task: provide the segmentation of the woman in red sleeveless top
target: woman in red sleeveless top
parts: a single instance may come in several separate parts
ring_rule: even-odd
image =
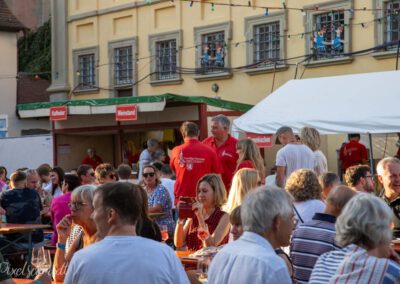
[[[228,241],[230,225],[229,220],[229,215],[220,209],[226,200],[226,191],[223,183],[220,177],[214,174],[209,174],[204,176],[198,181],[196,191],[196,199],[197,201],[193,206],[195,217],[187,219],[185,223],[183,219],[179,219],[175,231],[175,246],[180,247],[186,243],[188,250],[193,251],[199,250],[205,246],[218,246],[227,243]]]

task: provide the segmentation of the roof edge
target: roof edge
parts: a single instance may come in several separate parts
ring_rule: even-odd
[[[216,107],[220,107],[226,109],[245,112],[254,106],[253,105],[229,101],[219,99],[200,96],[185,96],[167,93],[166,94],[149,96],[126,97],[118,98],[91,99],[81,100],[71,100],[56,102],[43,102],[20,104],[17,105],[17,111],[42,109],[43,108],[49,108],[55,106],[99,106],[118,105],[127,104],[144,103],[159,102],[164,100],[180,102],[203,103]]]

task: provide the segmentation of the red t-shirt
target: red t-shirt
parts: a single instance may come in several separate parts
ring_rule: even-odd
[[[92,158],[88,155],[82,160],[81,165],[85,164],[87,165],[91,165],[94,170],[95,170],[97,166],[103,163],[102,159],[98,156],[96,155]]]
[[[233,137],[229,135],[225,143],[217,147],[217,145],[214,137],[209,137],[205,139],[202,143],[209,146],[215,150],[223,168],[222,179],[226,188],[228,194],[230,188],[233,176],[235,172],[238,158],[238,154],[236,152],[236,145],[238,140]]]
[[[353,140],[351,140],[351,141],[345,144],[340,150],[340,159],[342,162],[342,169],[343,173],[345,173],[346,169],[350,167],[351,166],[361,164],[363,160],[367,160],[367,150],[365,146],[357,141]]]
[[[197,139],[186,139],[183,144],[174,148],[171,153],[170,164],[171,168],[176,174],[176,180],[174,189],[175,199],[175,204],[177,204],[180,196],[196,197],[196,187],[198,180],[206,174],[213,173],[219,174],[222,173],[222,168],[214,150],[198,141]]]
[[[239,165],[237,170],[244,168],[256,169],[252,161],[250,160],[246,160],[242,161]]]

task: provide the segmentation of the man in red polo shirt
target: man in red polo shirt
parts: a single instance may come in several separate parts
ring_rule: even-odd
[[[97,155],[96,156],[96,152],[95,148],[89,148],[87,151],[87,156],[85,156],[81,163],[81,165],[88,165],[92,166],[93,170],[95,170],[97,166],[103,163],[103,161],[101,157]]]
[[[229,192],[233,176],[237,166],[238,155],[236,151],[236,145],[238,140],[233,137],[229,134],[230,120],[224,115],[221,114],[216,116],[211,119],[211,130],[212,136],[207,138],[203,140],[203,144],[207,145],[215,150],[220,161],[223,169],[222,179],[226,188],[228,194]]]
[[[339,158],[343,175],[349,167],[360,164],[368,164],[367,150],[365,146],[359,142],[360,138],[360,134],[349,134],[349,142],[343,145],[340,150],[340,154]]]
[[[219,174],[223,171],[215,151],[209,147],[203,144],[198,140],[199,132],[198,126],[192,122],[184,122],[181,127],[181,133],[184,139],[184,144],[174,147],[171,153],[170,164],[171,169],[176,173],[176,180],[174,188],[175,200],[175,204],[177,204],[180,196],[196,197],[196,187],[199,179],[206,174],[213,173]]]

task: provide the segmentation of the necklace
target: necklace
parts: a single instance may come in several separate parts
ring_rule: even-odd
[[[216,208],[212,208],[211,211],[210,209],[208,213],[205,209],[203,215],[204,220],[206,220],[214,213],[215,209]]]

